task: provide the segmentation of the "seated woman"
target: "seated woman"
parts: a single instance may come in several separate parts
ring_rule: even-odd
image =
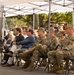
[[[9,51],[9,49],[7,48],[11,47],[12,43],[13,39],[14,41],[15,36],[14,36],[12,31],[10,31],[6,37],[8,38],[6,40],[5,38],[4,44],[4,48],[5,52],[4,50],[4,56],[2,64],[4,64],[8,61],[8,57],[10,56],[6,55]]]
[[[14,52],[10,51],[12,49],[10,49],[12,46],[13,41],[18,42],[24,40],[24,38],[22,34],[21,33],[21,29],[19,28],[15,28],[14,30],[14,34],[15,36],[14,41],[13,39],[11,43],[10,41],[10,45],[5,47],[5,52],[6,50],[4,57],[5,55],[6,60],[5,58],[6,62],[4,63],[3,64],[3,65],[7,63],[8,60],[11,55],[9,53],[13,54],[12,53]]]

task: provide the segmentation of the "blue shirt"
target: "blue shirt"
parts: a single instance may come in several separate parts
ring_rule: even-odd
[[[32,35],[30,36],[29,36],[25,39],[22,41],[15,43],[18,45],[22,45],[22,48],[29,48],[33,45],[35,41],[35,37]]]

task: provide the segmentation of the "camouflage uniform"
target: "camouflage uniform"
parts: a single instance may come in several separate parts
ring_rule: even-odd
[[[39,59],[37,58],[43,56],[46,57],[47,55],[47,51],[48,53],[47,46],[48,42],[47,44],[47,38],[45,37],[43,37],[38,39],[39,42],[37,42],[35,47],[34,48],[33,56],[32,56],[31,60],[33,61],[37,61]]]
[[[46,55],[47,51],[46,48],[48,48],[44,45],[47,45],[47,38],[45,36],[44,38],[42,37],[43,38],[39,37],[36,41],[34,45],[30,48],[29,49],[24,51],[20,53],[19,54],[20,57],[24,60],[28,58],[29,60],[31,57],[33,53],[34,56],[35,54],[34,59],[38,59],[38,52],[42,54],[42,55]]]
[[[35,61],[38,60],[38,56],[45,55],[47,55],[47,38],[45,37],[41,37],[43,38],[39,37],[36,41],[34,45],[30,48],[29,49],[24,51],[20,53],[19,54],[20,57],[27,63],[29,63],[27,67],[29,66],[32,61],[32,64],[34,64],[34,60]],[[31,67],[31,70],[33,66],[34,68],[34,65]]]
[[[60,41],[60,46],[63,53],[64,58],[73,56],[74,54],[74,36],[73,35],[69,35],[68,37],[67,35],[65,39]]]
[[[56,55],[58,66],[62,66],[63,60],[63,54],[61,50],[62,50],[60,45],[64,45],[65,37],[65,32],[63,31],[62,31],[58,32],[58,34],[59,44]]]
[[[57,61],[60,66],[64,65],[63,64],[63,62],[64,58],[68,58],[74,56],[74,36],[72,35],[68,36],[67,35],[64,39],[60,39],[60,41],[59,48],[60,48],[58,52],[59,55],[55,55],[57,56]],[[60,53],[62,54],[59,54]]]
[[[51,38],[50,39],[50,45],[48,54],[47,54],[51,64],[57,64],[57,60],[56,55],[57,54],[56,49],[59,44],[59,41],[57,37],[55,36]]]
[[[56,72],[59,73],[63,72],[63,66],[62,65],[64,58],[68,57],[66,58],[73,56],[74,54],[74,50],[73,52],[74,48],[74,36],[73,35],[69,35],[67,36],[63,39],[59,39],[59,48],[55,51],[49,51],[48,53],[48,57],[50,61],[50,63],[55,64],[53,65],[57,65],[56,70],[57,69]],[[58,70],[57,68],[58,67]],[[54,70],[55,70],[55,69],[54,68]]]

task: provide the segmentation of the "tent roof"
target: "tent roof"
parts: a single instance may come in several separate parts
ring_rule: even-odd
[[[2,1],[2,4],[6,6],[7,5],[13,5],[25,3],[30,2],[41,2],[46,0],[0,0],[0,4]]]
[[[4,11],[7,17],[8,16],[13,16],[27,14],[31,14],[35,13],[39,14],[40,13],[49,13],[49,5],[48,0],[17,0],[19,1],[15,0],[16,1],[12,0],[0,0],[2,3],[3,5],[4,3]],[[51,5],[51,12],[66,12],[73,11],[74,5],[74,0],[52,0]]]

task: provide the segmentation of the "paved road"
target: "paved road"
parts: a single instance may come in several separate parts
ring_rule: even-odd
[[[50,74],[46,72],[42,69],[38,70],[36,70],[33,72],[28,72],[24,71],[21,67],[13,66],[15,67],[1,67],[1,64],[0,67],[0,75],[57,75],[55,74]]]
[[[56,74],[52,74],[45,72],[43,68],[38,70],[36,70],[33,72],[27,72],[25,71],[20,67],[15,66],[11,67],[2,67],[0,64],[0,75],[58,75]],[[74,74],[68,74],[70,75],[74,75]],[[63,73],[62,75],[64,75]]]
[[[21,66],[17,67],[19,66],[7,67],[2,67],[0,64],[0,75],[48,75],[50,74],[46,72],[45,73],[43,69],[37,70],[39,71],[35,70],[34,72],[27,72],[22,69]],[[1,61],[1,54],[0,56],[0,63]],[[52,75],[54,75],[53,73]]]

